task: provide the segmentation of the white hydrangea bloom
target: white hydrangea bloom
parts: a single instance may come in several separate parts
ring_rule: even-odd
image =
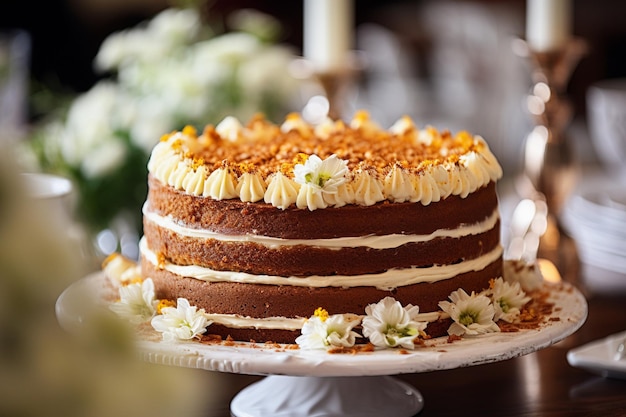
[[[199,58],[206,58],[211,60],[215,60],[231,64],[235,64],[246,60],[260,49],[262,45],[258,38],[250,34],[241,32],[227,33],[198,44],[197,54]]]
[[[207,328],[212,322],[208,317],[204,309],[197,310],[196,306],[190,306],[189,301],[184,298],[178,298],[176,307],[166,307],[161,310],[162,314],[153,317],[151,322],[152,326],[156,331],[161,332],[164,341],[190,340],[197,337],[205,332]]]
[[[133,100],[138,104],[134,110],[134,119],[133,123],[129,125],[131,139],[133,144],[146,152],[150,152],[159,139],[163,132],[170,131],[174,124],[173,117],[174,111],[170,108],[168,104],[165,104],[166,100],[152,100],[148,97],[143,97]]]
[[[289,65],[293,59],[293,53],[285,48],[278,47],[268,48],[266,47],[261,49],[255,54],[242,63],[238,72],[238,80],[248,95],[254,96],[257,100],[260,99],[263,93],[269,93],[283,95],[287,95],[296,88],[296,81],[289,73]]]
[[[136,45],[126,31],[119,31],[108,36],[101,45],[94,61],[96,69],[101,70],[99,71],[111,70],[121,65],[126,60],[129,55],[128,51],[132,49],[130,45]]]
[[[118,99],[118,89],[116,85],[110,82],[100,82],[87,92],[80,96],[74,101],[69,109],[66,122],[60,140],[60,151],[63,159],[73,166],[79,166],[89,151],[102,142],[103,138],[107,140],[113,140],[115,126],[111,124],[111,115],[115,110]]]
[[[393,347],[400,346],[409,349],[414,349],[414,341],[425,329],[428,323],[415,321],[420,309],[416,306],[408,305],[403,307],[400,302],[391,297],[387,297],[376,304],[370,304],[365,308],[366,315],[363,319],[363,335],[369,338],[370,342],[376,346],[381,347]]]
[[[201,21],[198,11],[193,9],[177,9],[171,8],[163,11],[157,15],[145,25],[131,29],[114,33],[107,37],[102,44],[95,59],[95,67],[100,70],[119,70],[138,61],[147,62],[155,62],[166,60],[174,50],[193,41],[199,34],[201,27]]]
[[[451,293],[449,297],[450,301],[443,301],[439,302],[439,307],[444,311],[450,315],[454,322],[448,329],[448,334],[460,336],[467,335],[471,336],[501,331],[494,320],[495,309],[490,300],[487,296],[480,294],[474,294],[468,295],[462,288]]]
[[[152,279],[148,278],[142,282],[127,284],[119,287],[120,300],[110,305],[109,308],[121,317],[128,319],[131,323],[138,324],[150,320],[156,313],[156,308],[158,301],[155,297],[154,285]]]
[[[360,317],[354,314],[344,314],[330,315],[324,310],[320,309],[310,318],[305,322],[301,331],[303,333],[295,340],[301,349],[325,349],[331,347],[350,347],[354,346],[358,334],[352,329],[361,322]]]
[[[173,44],[182,45],[186,44],[194,40],[201,28],[202,22],[198,10],[192,8],[178,9],[170,8],[162,11],[149,22],[148,29],[149,33],[160,40],[164,40]]]
[[[81,170],[86,178],[96,178],[103,177],[114,171],[123,164],[126,158],[128,150],[127,146],[123,143],[115,138],[111,138],[110,140],[104,141],[94,147],[85,155],[81,165]]]

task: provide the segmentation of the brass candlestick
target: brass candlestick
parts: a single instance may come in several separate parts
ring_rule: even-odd
[[[298,64],[300,74],[299,78],[307,78],[313,80],[323,90],[323,94],[327,101],[328,108],[325,115],[334,120],[342,119],[348,109],[347,97],[365,68],[365,61],[359,52],[355,51],[350,51],[347,55],[342,65],[331,68],[320,68],[316,66],[314,62],[301,59]],[[319,116],[316,110],[316,117],[320,117]]]
[[[322,88],[328,101],[328,117],[334,120],[341,119],[346,107],[345,98],[348,87],[353,78],[352,72],[347,69],[337,69],[339,70],[321,71],[316,73],[316,77]]]
[[[526,139],[524,157],[524,170],[519,182],[521,195],[534,200],[544,200],[548,208],[545,229],[540,237],[537,256],[551,260],[566,279],[577,281],[579,263],[573,240],[564,231],[559,220],[559,215],[563,206],[577,182],[578,176],[578,168],[570,142],[566,136],[566,129],[572,118],[572,105],[565,95],[567,84],[575,67],[586,52],[587,46],[585,42],[579,39],[571,39],[562,48],[545,52],[533,51],[524,41],[520,41],[516,48],[519,53],[530,61],[533,69],[532,76],[533,84],[532,91],[527,100],[528,108],[536,125]]]

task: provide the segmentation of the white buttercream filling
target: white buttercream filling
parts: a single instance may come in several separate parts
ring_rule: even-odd
[[[163,228],[185,237],[203,239],[211,239],[228,242],[256,243],[272,249],[289,246],[299,246],[320,247],[330,249],[365,247],[376,249],[386,249],[395,248],[410,243],[417,243],[430,241],[437,238],[460,238],[466,236],[479,234],[490,230],[494,228],[499,218],[499,213],[497,209],[483,221],[472,224],[466,224],[454,229],[439,229],[432,233],[423,235],[415,234],[393,234],[377,236],[375,235],[319,239],[287,239],[250,234],[240,235],[230,235],[213,232],[205,229],[196,229],[187,227],[176,222],[169,216],[162,216],[148,210],[146,203],[143,208],[143,215],[149,221]]]
[[[299,331],[308,318],[298,318],[276,317],[258,318],[227,314],[207,314],[208,318],[215,324],[223,325],[230,328],[249,329],[271,329],[278,330]],[[435,322],[440,319],[448,318],[450,315],[442,311],[436,311],[434,312],[420,313],[413,319],[422,322]]]
[[[157,254],[149,250],[145,237],[140,240],[140,250],[142,255],[157,268],[164,269],[174,274],[209,282],[231,282],[251,284],[281,285],[302,286],[315,288],[330,287],[342,287],[347,288],[361,286],[368,286],[387,291],[400,287],[421,283],[431,283],[452,278],[461,274],[473,271],[480,271],[501,257],[503,251],[500,245],[480,257],[449,265],[436,265],[428,267],[402,268],[391,269],[385,272],[372,274],[319,276],[315,275],[307,277],[260,275],[231,271],[219,271],[204,267],[193,265],[177,265],[166,262],[159,263]]]

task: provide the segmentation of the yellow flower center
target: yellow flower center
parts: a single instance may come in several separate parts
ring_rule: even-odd
[[[315,310],[314,315],[314,316],[319,317],[322,322],[324,322],[328,319],[329,315],[329,313],[324,309],[320,307],[319,307]]]
[[[156,310],[157,310],[157,314],[162,314],[162,309],[168,307],[175,307],[176,305],[175,301],[172,300],[162,299],[160,300],[159,301]]]
[[[478,312],[466,310],[468,311],[462,311],[459,317],[459,322],[463,325],[468,326],[474,323],[478,323]]]

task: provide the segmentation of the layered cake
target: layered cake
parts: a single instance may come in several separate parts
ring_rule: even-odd
[[[191,127],[165,135],[153,150],[148,166],[149,193],[144,208],[144,236],[140,244],[142,276],[152,278],[157,298],[171,300],[183,298],[206,313],[212,322],[208,333],[245,341],[294,343],[307,319],[320,307],[329,315],[344,314],[362,315],[367,306],[391,296],[403,305],[419,306],[420,319],[428,323],[425,333],[432,337],[444,335],[452,320],[438,306],[455,290],[462,289],[469,294],[487,289],[491,280],[502,276],[502,254],[496,181],[502,176],[502,170],[483,138],[464,131],[453,133],[429,127],[419,128],[406,116],[387,129],[379,127],[365,112],[358,112],[350,122],[328,120],[313,126],[296,114],[289,115],[282,124],[273,124],[259,115],[244,125],[232,117],[198,132]]]

